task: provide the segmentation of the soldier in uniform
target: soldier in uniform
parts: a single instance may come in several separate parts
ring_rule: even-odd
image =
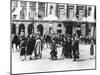
[[[50,54],[51,56],[51,60],[56,60],[57,58],[57,47],[54,39],[53,37],[51,44],[51,50]]]
[[[79,61],[79,38],[76,36],[74,40],[73,39],[74,43],[73,48],[73,52],[74,60],[72,61],[76,61],[77,58]]]
[[[32,60],[32,54],[34,49],[35,43],[36,41],[34,36],[32,35],[31,34],[27,44],[27,48],[26,53],[27,59]]]
[[[27,58],[25,57],[26,49],[26,39],[27,38],[23,37],[20,44],[20,50],[21,48],[20,52],[20,56],[22,61],[23,61]]]

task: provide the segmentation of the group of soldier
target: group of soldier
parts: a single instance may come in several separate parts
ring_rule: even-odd
[[[46,44],[48,49],[49,47],[51,50],[50,55],[51,55],[50,59],[52,60],[56,60],[58,59],[57,56],[57,50],[58,52],[57,48],[58,46],[62,46],[62,52],[61,56],[64,56],[66,58],[73,58],[73,61],[79,60],[80,56],[79,58],[80,51],[79,53],[79,46],[80,36],[79,38],[77,34],[75,34],[72,36],[68,34],[66,35],[62,35],[58,36],[55,34],[49,35],[51,34],[45,34],[44,36],[40,36],[38,32],[36,35],[32,34],[26,37],[25,36],[24,34],[20,36],[16,35],[14,35],[14,37],[12,41],[12,48],[14,43],[16,46],[16,48],[19,44],[20,57],[22,61],[26,60],[27,59],[31,60],[36,59],[40,59],[42,56],[42,51],[45,43]],[[34,58],[33,59],[32,54],[34,54]],[[93,52],[92,53],[93,55]]]

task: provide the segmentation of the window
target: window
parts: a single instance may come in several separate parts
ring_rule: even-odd
[[[50,13],[52,16],[53,12],[52,14],[53,10],[53,6],[51,4],[50,9]]]
[[[18,2],[16,1],[12,1],[12,12],[14,12],[18,6]]]
[[[29,18],[32,19],[35,17],[36,11],[36,3],[34,2],[30,2],[29,11]]]
[[[71,19],[74,17],[74,6],[72,5],[68,5],[67,10],[67,16],[70,20]]]
[[[38,8],[39,12],[38,10],[38,18],[43,18],[45,15],[45,3],[39,3]]]
[[[91,7],[88,7],[88,16],[92,15],[91,14],[91,9],[92,11]]]
[[[76,16],[78,19],[82,19],[85,15],[85,13],[84,6],[77,6]]]
[[[56,13],[58,17],[62,19],[65,15],[65,8],[64,10],[65,6],[63,5],[57,5],[57,9],[56,7],[57,11],[56,9],[57,13]]]
[[[27,7],[26,9],[27,5],[27,3],[23,1],[22,1],[20,5],[21,8],[22,6],[22,10],[20,12],[20,19],[25,19],[26,15],[27,10],[26,12]]]

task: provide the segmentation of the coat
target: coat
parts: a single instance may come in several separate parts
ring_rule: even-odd
[[[21,51],[20,52],[20,56],[21,56],[25,55],[26,51],[26,44],[25,40],[22,40],[20,45]]]
[[[75,53],[78,52],[79,52],[79,41],[77,40],[75,40],[73,47],[73,55],[77,54]]]
[[[41,46],[42,48],[41,44],[42,46],[41,41],[40,39],[37,39],[35,45],[34,50],[35,48],[35,55],[38,55],[42,54],[42,49]]]
[[[30,38],[28,42],[27,47],[26,55],[32,55],[34,49],[35,43],[35,39],[34,38]]]
[[[57,54],[57,47],[55,42],[52,42],[51,45],[51,53],[50,51],[51,56],[56,56]]]

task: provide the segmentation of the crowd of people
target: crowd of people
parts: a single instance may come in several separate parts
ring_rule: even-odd
[[[57,57],[58,52],[57,54],[57,47],[60,46],[64,48],[62,48],[62,52],[61,56],[64,56],[66,58],[73,58],[73,61],[79,60],[80,56],[78,55],[80,55],[79,48],[79,44],[81,39],[77,34],[73,34],[72,36],[68,34],[65,35],[61,34],[51,34],[53,35],[46,33],[48,34],[45,34],[42,36],[39,35],[39,33],[35,34],[32,33],[32,34],[26,37],[25,36],[23,32],[20,36],[19,36],[15,34],[13,35],[12,42],[12,49],[14,44],[15,46],[17,51],[19,51],[20,55],[20,59],[23,61],[27,59],[31,60],[35,59],[39,59],[42,58],[42,51],[45,43],[46,45],[48,46],[46,47],[51,49],[50,54],[51,57],[50,58],[51,60],[55,60],[59,59]],[[90,48],[90,52],[91,56],[94,55],[94,50],[93,46],[94,48],[94,43],[93,39],[91,39],[90,44],[91,44]],[[34,58],[33,59],[32,54],[34,54]],[[17,49],[18,47],[19,45],[19,49]]]

